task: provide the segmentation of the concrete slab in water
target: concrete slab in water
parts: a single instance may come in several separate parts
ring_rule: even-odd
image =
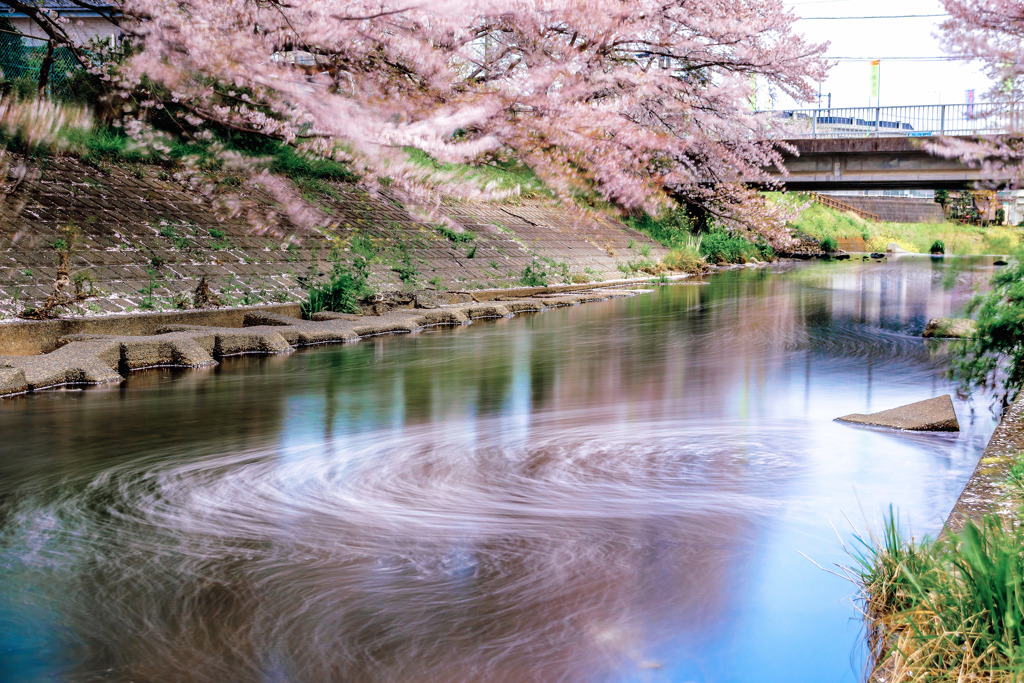
[[[861,414],[852,414],[837,418],[837,421],[912,431],[959,431],[959,425],[955,413],[951,397],[949,394],[942,396],[867,415]]]

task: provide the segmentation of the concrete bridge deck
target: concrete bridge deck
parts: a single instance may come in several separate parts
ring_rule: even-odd
[[[806,110],[772,112],[772,128],[777,138],[787,141],[797,153],[784,155],[784,164],[789,173],[788,177],[773,171],[773,176],[792,191],[862,190],[877,189],[965,189],[980,185],[1005,185],[1011,178],[1008,172],[996,177],[958,159],[943,158],[928,151],[926,141],[942,138],[962,138],[995,137],[1024,130],[1024,106],[996,103],[980,103],[965,105],[935,105]]]
[[[960,159],[952,159],[934,155],[927,150],[921,138],[899,137],[871,137],[867,138],[851,138],[801,139],[788,141],[796,150],[796,154],[784,154],[784,164],[790,175],[773,174],[791,191],[865,190],[874,189],[965,189],[981,184],[1004,184],[1011,179],[1008,172],[1001,177],[995,177],[967,164]]]

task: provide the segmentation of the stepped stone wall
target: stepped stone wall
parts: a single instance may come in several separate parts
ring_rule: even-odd
[[[91,166],[73,158],[56,157],[32,162],[23,181],[17,182],[0,207],[0,320],[14,320],[18,313],[45,300],[57,275],[57,244],[62,226],[75,225],[81,234],[71,258],[72,271],[89,274],[100,294],[84,302],[75,315],[95,316],[137,311],[188,308],[202,277],[223,306],[294,303],[303,300],[310,281],[323,278],[332,270],[331,250],[341,244],[343,260],[352,261],[355,245],[369,259],[372,285],[379,291],[418,290],[462,291],[520,286],[525,266],[540,266],[551,284],[595,282],[639,274],[636,269],[659,260],[667,250],[612,218],[538,201],[514,203],[454,202],[440,208],[455,229],[472,231],[474,239],[453,242],[437,225],[414,219],[394,198],[382,193],[372,194],[355,185],[331,184],[327,191],[302,194],[310,220],[298,226],[270,196],[257,192],[247,198],[277,215],[272,232],[257,234],[248,221],[226,217],[156,167]],[[399,275],[406,255],[414,273],[403,281]]]

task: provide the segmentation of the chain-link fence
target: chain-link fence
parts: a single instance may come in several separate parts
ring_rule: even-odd
[[[46,60],[48,45],[47,41],[27,39],[13,31],[6,26],[0,25],[0,69],[3,81],[6,85],[5,89],[34,90],[38,88]],[[69,48],[54,45],[52,57],[45,79],[47,93],[58,97],[69,93],[72,87],[72,81],[81,68]]]

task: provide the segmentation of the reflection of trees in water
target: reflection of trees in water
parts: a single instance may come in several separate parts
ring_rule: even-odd
[[[273,442],[282,424],[282,403],[277,396],[256,393],[252,387],[287,365],[291,356],[227,358],[220,367],[199,369],[145,371],[133,374],[125,385],[45,392],[0,404],[0,433],[22,435],[17,441],[0,442],[0,493],[23,489],[34,481],[48,484],[57,479],[87,480],[103,470],[138,458],[201,458],[212,453],[254,448]],[[237,381],[235,377],[244,372],[245,380]]]

